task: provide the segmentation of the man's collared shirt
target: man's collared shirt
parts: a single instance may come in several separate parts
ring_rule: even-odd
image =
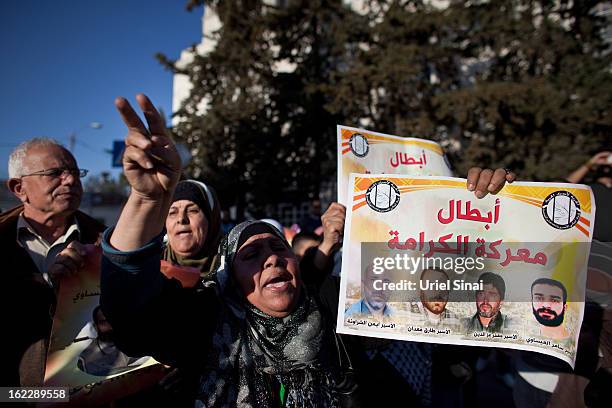
[[[23,213],[19,215],[17,226],[17,241],[28,253],[45,280],[49,285],[53,286],[48,274],[49,269],[55,261],[56,256],[68,246],[70,242],[80,239],[80,230],[76,220],[67,228],[65,233],[54,242],[50,244],[36,232],[23,216]]]

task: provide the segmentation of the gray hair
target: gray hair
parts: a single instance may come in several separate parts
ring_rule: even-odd
[[[31,148],[40,146],[45,147],[56,146],[65,149],[63,145],[53,139],[45,137],[40,137],[31,139],[20,144],[13,150],[9,157],[8,166],[8,170],[9,178],[19,178],[25,173],[23,163],[23,159],[26,157],[27,153]]]

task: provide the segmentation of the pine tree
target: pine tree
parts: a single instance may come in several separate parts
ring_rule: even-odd
[[[363,126],[380,132],[438,140],[446,149],[461,176],[471,166],[508,167],[517,171],[520,179],[559,180],[598,149],[610,147],[612,94],[611,55],[601,37],[605,21],[595,16],[592,9],[601,2],[561,0],[549,1],[508,0],[486,1],[450,1],[446,7],[437,7],[425,0],[396,1],[368,0],[359,14],[339,0],[287,0],[280,6],[269,5],[273,2],[225,0],[205,3],[217,13],[223,26],[215,35],[217,46],[210,54],[199,56],[183,71],[193,82],[193,92],[178,113],[183,120],[174,130],[177,138],[187,143],[194,153],[190,174],[210,181],[219,189],[223,203],[248,204],[254,208],[282,201],[300,201],[315,194],[323,180],[333,180],[336,171],[335,124]],[[204,114],[198,113],[197,107],[204,102],[207,108]],[[202,1],[191,0],[191,7]]]
[[[471,165],[514,168],[522,179],[553,180],[562,178],[594,152],[610,144],[612,79],[610,72],[610,57],[601,38],[604,21],[593,14],[593,7],[600,2],[502,0],[473,2],[453,1],[447,8],[436,8],[426,1],[371,1],[381,17],[373,26],[371,46],[362,53],[344,79],[346,86],[356,80],[369,83],[356,101],[351,94],[340,92],[332,106],[337,110],[370,123],[375,129],[407,136],[427,137],[439,141],[454,159],[459,174],[464,174]]]
[[[210,54],[197,56],[186,69],[179,71],[170,60],[161,58],[170,68],[189,76],[193,85],[191,94],[177,114],[184,120],[173,130],[176,138],[187,143],[195,154],[189,170],[193,176],[205,178],[218,188],[223,203],[249,204],[254,209],[261,209],[265,204],[286,201],[300,201],[316,194],[322,181],[333,179],[335,172],[335,125],[343,120],[328,110],[331,75],[347,56],[347,50],[360,25],[351,23],[360,17],[343,5],[341,1],[292,1],[281,7],[270,6],[266,1],[215,1],[205,3],[218,14],[223,27],[215,34],[216,47]],[[206,109],[202,115],[197,109],[204,102]],[[279,70],[279,64],[289,68]]]

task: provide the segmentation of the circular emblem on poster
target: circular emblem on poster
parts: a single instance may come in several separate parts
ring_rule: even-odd
[[[369,143],[366,137],[359,133],[355,133],[350,137],[349,144],[350,148],[354,155],[360,157],[364,157],[368,154],[369,150]]]
[[[378,212],[388,212],[396,208],[400,200],[400,192],[397,186],[393,182],[386,180],[379,180],[372,184],[368,189],[366,193],[366,202],[370,208]]]
[[[542,205],[542,211],[543,217],[548,224],[557,229],[568,229],[577,224],[581,214],[580,203],[574,195],[567,191],[557,191],[547,196]]]

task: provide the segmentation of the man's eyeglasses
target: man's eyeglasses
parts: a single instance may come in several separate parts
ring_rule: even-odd
[[[83,178],[88,174],[88,170],[84,169],[74,168],[52,168],[50,169],[43,170],[23,175],[22,174],[21,178],[31,176],[46,176],[54,178],[58,178],[63,177],[69,174],[76,178]]]

